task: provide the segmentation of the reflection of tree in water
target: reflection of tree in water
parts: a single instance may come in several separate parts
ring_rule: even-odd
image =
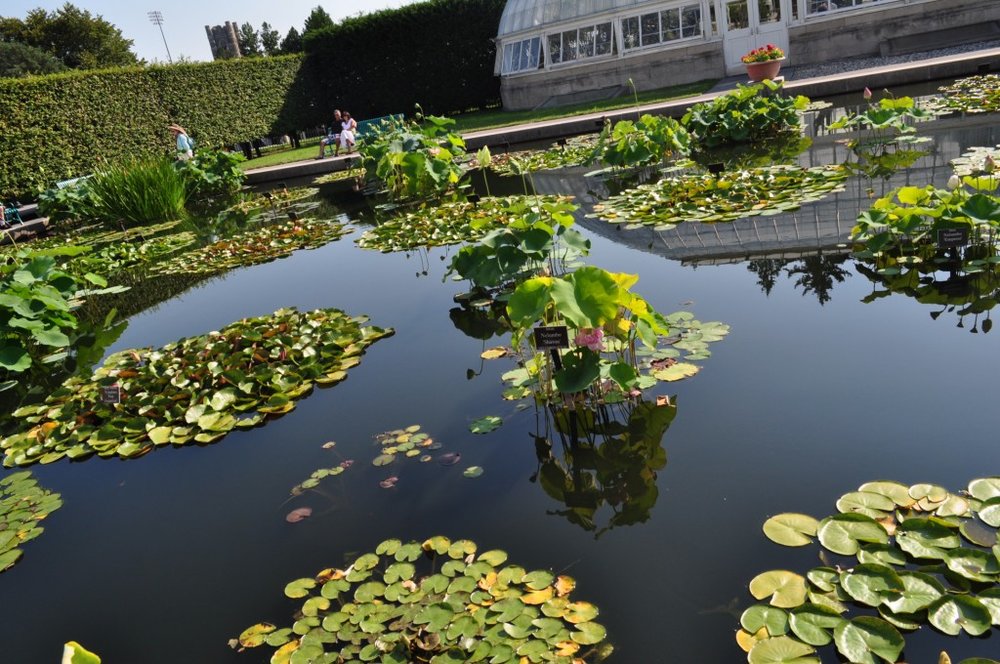
[[[795,278],[795,287],[800,287],[805,295],[811,293],[815,294],[821,306],[830,301],[834,284],[843,282],[852,274],[843,265],[848,258],[848,254],[840,255],[829,255],[822,253],[797,259],[777,258],[765,258],[752,260],[747,263],[747,269],[757,275],[757,283],[765,295],[769,296],[777,282],[779,276],[783,273],[790,279]]]
[[[803,289],[803,295],[814,292],[821,306],[830,301],[834,282],[841,283],[852,274],[842,266],[847,259],[848,255],[833,256],[820,254],[806,257],[796,265],[785,269],[790,279],[796,276],[795,286]]]
[[[546,411],[544,432],[534,438],[540,466],[535,477],[548,495],[566,507],[548,513],[562,516],[598,537],[614,527],[646,522],[658,498],[657,472],[667,464],[666,452],[660,443],[676,414],[676,405],[639,402],[602,406],[596,410],[581,408],[574,410],[552,408]],[[612,512],[605,525],[599,525],[599,514],[606,506]],[[558,436],[560,446],[554,450],[553,436]]]

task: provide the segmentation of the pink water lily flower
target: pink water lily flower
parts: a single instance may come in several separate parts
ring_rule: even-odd
[[[603,339],[604,333],[602,329],[598,328],[591,329],[589,328],[581,328],[574,340],[575,345],[582,347],[586,347],[595,352],[601,352],[604,350]]]

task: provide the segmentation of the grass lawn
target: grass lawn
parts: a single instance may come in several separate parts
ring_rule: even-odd
[[[461,133],[533,122],[626,108],[637,103],[633,94],[608,100],[553,108],[507,112],[500,109],[472,112],[455,116],[457,131]],[[243,162],[240,166],[245,170],[313,159],[318,153],[318,137],[301,142],[305,147],[272,151],[259,158]],[[639,93],[638,104],[661,102],[703,94],[715,85],[715,79]]]

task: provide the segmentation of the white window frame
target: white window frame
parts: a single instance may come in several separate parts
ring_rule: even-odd
[[[645,50],[667,47],[694,40],[705,38],[705,3],[695,0],[689,2],[657,7],[650,11],[625,15],[621,16],[617,21],[620,27],[620,47],[623,54],[633,53]],[[643,43],[643,18],[653,14],[656,15],[658,29],[656,33],[657,40],[653,42]],[[696,9],[700,17],[696,27],[697,32],[689,36],[685,35],[683,22],[684,12],[689,9]],[[681,32],[679,37],[672,39],[664,40],[664,35],[667,29],[664,24],[664,15],[676,11],[678,25],[676,29]],[[626,24],[630,21],[634,21],[638,31],[639,45],[631,46],[626,43]]]
[[[542,35],[534,35],[504,43],[501,60],[501,75],[507,76],[536,71],[542,58]],[[513,57],[516,53],[518,57],[518,66],[513,66]],[[525,51],[522,51],[527,44],[527,62],[524,62]],[[535,42],[534,49],[531,45]]]
[[[616,32],[615,25],[616,21],[612,18],[600,22],[574,26],[567,26],[557,31],[546,32],[544,36],[545,52],[546,57],[545,62],[547,66],[552,67],[569,66],[582,61],[591,61],[613,57],[616,49]],[[568,60],[563,58],[565,51],[564,35],[576,32],[576,51],[574,57]],[[581,35],[588,32],[594,34],[594,53],[590,55],[580,53]],[[607,26],[610,34],[606,45],[607,51],[603,53],[597,53],[598,42],[596,38],[598,28]],[[553,38],[559,38],[559,62],[553,60]]]
[[[804,17],[814,19],[867,9],[876,9],[894,2],[898,2],[898,0],[839,0],[843,2],[851,1],[853,3],[849,6],[837,7],[833,6],[838,0],[804,0]],[[821,4],[822,1],[831,8],[823,10],[814,10],[812,6]]]

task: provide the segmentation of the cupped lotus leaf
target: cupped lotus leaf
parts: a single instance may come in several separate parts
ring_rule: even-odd
[[[944,586],[932,576],[920,572],[906,571],[900,571],[899,576],[904,588],[902,592],[896,593],[886,593],[883,602],[893,613],[914,614],[924,609],[946,593]]]
[[[917,499],[909,495],[909,487],[901,483],[889,481],[878,481],[864,484],[857,490],[864,492],[880,494],[890,499],[899,507],[908,507],[916,503]]]
[[[749,587],[751,594],[760,601],[768,597],[770,605],[782,608],[790,608],[798,606],[804,603],[807,591],[805,578],[788,570],[772,570],[758,575],[751,582]]]
[[[883,526],[870,517],[862,514],[839,514],[822,520],[817,529],[817,535],[822,545],[835,553],[843,555],[853,555],[857,553],[861,542],[884,544],[888,543],[888,534]]]
[[[944,559],[945,563],[950,570],[972,581],[985,582],[997,582],[997,576],[1000,572],[1000,562],[992,552],[987,552],[975,549],[957,548],[946,551]]]
[[[751,649],[748,656],[748,663],[753,664],[820,664],[820,660],[813,656],[815,652],[814,648],[798,640],[784,636],[759,640]]]
[[[698,373],[701,369],[696,365],[682,362],[678,362],[664,369],[653,371],[652,376],[658,380],[669,382],[675,382],[692,376]]]
[[[502,418],[490,415],[476,420],[470,424],[469,428],[472,433],[479,434],[485,434],[493,431],[500,427],[503,423]]]
[[[834,631],[834,639],[837,649],[848,661],[858,664],[878,664],[876,657],[890,663],[896,663],[904,647],[904,640],[896,628],[884,620],[874,617],[864,616],[839,624]]]
[[[737,630],[736,639],[738,645],[744,652],[749,653],[757,642],[770,638],[766,627],[761,627],[758,631],[752,634],[744,629]]]
[[[881,518],[895,509],[896,505],[893,499],[878,493],[859,491],[843,495],[837,502],[837,509],[843,513],[857,513],[864,514],[875,519]]]
[[[973,480],[969,483],[968,490],[969,494],[975,498],[982,501],[987,501],[991,499],[1000,497],[1000,477],[990,477],[986,478],[981,478]]]
[[[804,546],[810,544],[817,531],[818,521],[812,517],[804,514],[790,513],[783,513],[770,518],[764,523],[763,530],[767,537],[778,544],[791,547]]]
[[[297,599],[305,597],[309,595],[309,591],[316,587],[317,584],[314,578],[303,578],[291,582],[287,584],[284,591],[286,596],[293,599]]]
[[[806,604],[790,611],[788,617],[789,627],[794,635],[805,643],[817,647],[826,645],[832,641],[832,631],[845,620],[838,612],[830,608],[813,604]]]
[[[962,595],[949,595],[940,598],[927,608],[928,618],[932,625],[948,635],[956,636],[964,631],[973,636],[977,636],[986,632],[991,628],[991,614],[988,608],[976,598]]]
[[[863,564],[842,573],[840,585],[854,600],[871,607],[876,607],[884,602],[888,598],[904,591],[905,587],[901,578],[891,567],[879,564]]]
[[[740,624],[748,633],[756,634],[763,628],[770,637],[780,636],[787,633],[788,625],[788,613],[783,609],[763,604],[759,604],[750,607],[744,611],[740,618]]]

